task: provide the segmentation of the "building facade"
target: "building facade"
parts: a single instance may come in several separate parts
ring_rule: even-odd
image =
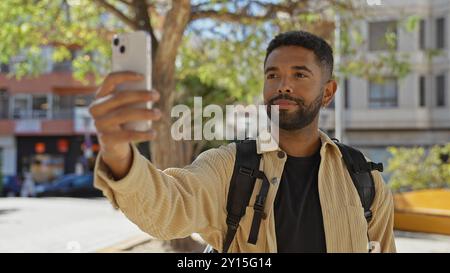
[[[396,54],[408,54],[412,71],[402,79],[386,73],[383,82],[373,82],[357,77],[349,77],[345,79],[342,90],[337,92],[344,92],[344,141],[365,151],[372,159],[386,162],[390,154],[385,150],[389,146],[400,146],[409,147],[418,146],[427,147],[448,143],[450,139],[450,96],[449,92],[450,64],[449,38],[450,32],[450,0],[382,0],[380,5],[366,7],[367,16],[353,22],[358,26],[365,41],[358,49],[360,54],[364,54],[368,59],[373,59],[387,51],[387,46],[381,41],[386,32],[395,32],[397,37],[395,46]],[[333,134],[334,126],[334,108],[323,110],[320,121],[321,127]],[[412,31],[405,28],[406,19],[415,16],[418,20],[417,25]]]
[[[73,79],[70,62],[51,64],[45,74],[35,78],[25,78],[17,80],[6,75],[14,69],[14,63],[3,64],[0,76],[0,154],[4,175],[22,175],[30,170],[36,182],[47,182],[63,174],[85,171],[88,166],[85,158],[93,151],[97,151],[98,147],[93,124],[88,112],[88,105],[92,102],[96,88],[93,84],[93,79],[88,79],[90,84],[84,85]]]

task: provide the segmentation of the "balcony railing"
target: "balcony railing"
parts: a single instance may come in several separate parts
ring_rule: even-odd
[[[72,109],[59,109],[55,110],[35,110],[31,111],[27,110],[17,110],[12,113],[12,115],[8,115],[8,113],[2,112],[0,114],[0,119],[12,119],[16,120],[25,119],[36,119],[40,120],[45,119],[73,119],[74,117],[74,110]]]

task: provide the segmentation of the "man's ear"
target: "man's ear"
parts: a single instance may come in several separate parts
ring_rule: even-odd
[[[325,83],[324,90],[323,98],[322,103],[323,101],[322,106],[324,107],[328,106],[332,100],[336,92],[337,88],[337,84],[336,80],[332,79]]]

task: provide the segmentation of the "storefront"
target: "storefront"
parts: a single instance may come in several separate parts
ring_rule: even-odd
[[[87,172],[92,170],[92,166],[95,156],[98,151],[98,145],[96,137],[92,136],[86,141],[85,136],[19,136],[17,139],[17,174],[22,175],[26,172],[30,171],[32,175],[33,179],[36,183],[44,183],[49,182],[64,174],[79,172],[81,166],[81,172]],[[93,153],[91,157],[86,159],[85,154],[91,154],[85,152],[89,146]]]

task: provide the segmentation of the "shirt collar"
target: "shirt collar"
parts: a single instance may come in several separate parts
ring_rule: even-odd
[[[268,134],[263,137],[259,136],[256,138],[257,152],[259,154],[261,154],[274,151],[282,151],[278,144],[275,140],[272,135]],[[319,136],[321,140],[322,145],[321,148],[321,152],[327,150],[328,146],[336,152],[339,156],[339,157],[343,157],[338,147],[330,137],[326,134],[323,131],[319,130]]]

